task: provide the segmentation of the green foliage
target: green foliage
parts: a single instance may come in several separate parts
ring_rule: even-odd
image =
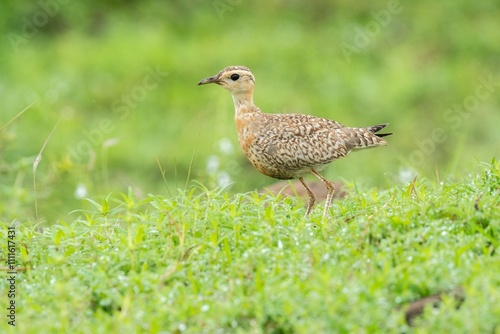
[[[76,2],[45,0],[28,2],[7,0],[0,3],[0,92],[0,236],[6,242],[9,226],[15,226],[18,329],[23,333],[82,332],[217,333],[498,332],[500,315],[498,242],[500,230],[500,167],[495,158],[478,173],[476,161],[486,161],[498,153],[500,112],[498,55],[500,51],[499,3],[494,1],[319,1],[123,1],[119,0]],[[257,77],[255,102],[266,112],[302,112],[330,118],[354,127],[390,121],[389,147],[355,154],[329,168],[327,178],[341,177],[355,183],[355,191],[331,207],[333,218],[322,222],[320,206],[306,220],[302,203],[292,198],[273,198],[249,191],[271,183],[246,162],[238,147],[233,121],[231,97],[217,87],[197,87],[195,83],[229,65],[248,65]],[[461,287],[466,298],[459,308],[452,295],[445,295],[439,308],[427,307],[412,329],[404,321],[404,311],[412,300]],[[9,284],[3,278],[0,282],[2,308]],[[0,258],[8,260],[3,243]],[[3,319],[0,331],[10,328]]]
[[[409,303],[419,298],[460,287],[464,290],[465,301],[458,307],[453,297],[445,295],[439,308],[428,307],[415,322],[415,332],[497,332],[500,325],[499,265],[500,215],[500,165],[494,160],[477,175],[458,183],[444,182],[438,184],[422,179],[383,191],[358,191],[335,203],[331,210],[333,218],[325,222],[321,220],[322,206],[316,207],[310,218],[304,218],[304,204],[292,198],[273,198],[252,192],[233,196],[222,190],[212,192],[201,185],[167,198],[155,194],[139,201],[131,192],[120,197],[108,196],[100,201],[92,201],[92,210],[76,212],[78,219],[44,228],[26,223],[17,226],[18,267],[26,270],[18,273],[18,299],[19,325],[23,333],[79,332],[218,333],[254,333],[413,332],[404,321],[404,311]],[[0,286],[4,290],[6,282],[2,279]]]

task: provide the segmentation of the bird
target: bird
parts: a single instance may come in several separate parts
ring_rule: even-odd
[[[235,123],[238,136],[238,140],[244,154],[256,169],[261,173],[272,178],[284,180],[297,179],[301,182],[308,195],[308,202],[305,217],[311,214],[316,199],[315,195],[305,181],[303,177],[311,173],[325,185],[327,192],[323,214],[323,219],[327,218],[335,190],[334,184],[319,173],[335,160],[345,157],[352,151],[372,147],[388,145],[382,137],[388,136],[393,133],[379,133],[388,123],[365,127],[347,127],[335,121],[313,115],[292,113],[280,114],[264,113],[253,102],[255,82],[255,78],[250,69],[244,66],[228,66],[215,75],[201,80],[197,85],[203,85],[213,83],[221,86],[231,93],[235,110]]]

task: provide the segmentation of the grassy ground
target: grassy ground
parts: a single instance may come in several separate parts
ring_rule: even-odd
[[[17,265],[17,328],[23,333],[53,333],[57,332],[92,333],[124,332],[129,333],[363,333],[373,332],[394,333],[500,333],[499,257],[500,215],[500,165],[494,160],[491,165],[483,165],[482,170],[459,182],[418,180],[383,191],[359,189],[331,207],[332,218],[326,222],[321,221],[322,207],[316,207],[310,218],[304,218],[304,204],[291,198],[275,198],[249,193],[233,196],[223,191],[211,191],[200,186],[167,198],[152,194],[140,202],[131,194],[110,197],[91,203],[93,210],[73,212],[76,219],[42,228],[27,223],[16,226],[15,234]],[[428,307],[410,328],[405,321],[404,313],[409,303],[429,295],[463,288],[464,301],[459,305],[452,295],[444,295],[439,308]],[[6,280],[0,281],[3,310],[7,288]],[[8,327],[4,316],[1,327]]]
[[[159,1],[153,0],[64,2],[48,0],[28,2],[9,0],[0,2],[0,158],[0,229],[2,260],[16,254],[16,305],[20,332],[228,332],[308,333],[313,332],[499,332],[498,286],[499,180],[498,162],[476,172],[477,163],[498,157],[500,113],[498,1],[335,1]],[[257,79],[255,102],[267,113],[298,112],[330,118],[354,127],[389,122],[388,131],[394,132],[387,147],[354,154],[328,168],[324,175],[330,179],[344,178],[351,185],[352,195],[332,206],[332,220],[322,223],[320,206],[305,220],[303,202],[262,196],[250,191],[273,183],[248,164],[237,145],[231,97],[219,87],[198,87],[195,83],[229,65],[249,65]],[[440,308],[427,310],[413,330],[404,320],[406,305],[424,296],[459,289],[466,297],[459,310],[452,294],[445,295]],[[10,285],[2,277],[0,308],[6,310]],[[227,180],[234,182],[222,191],[213,191]],[[16,243],[12,253],[5,253],[9,241]]]

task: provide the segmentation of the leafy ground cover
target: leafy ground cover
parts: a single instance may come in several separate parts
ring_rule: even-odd
[[[500,227],[500,165],[494,161],[462,181],[433,182],[422,179],[382,191],[374,189],[357,189],[331,207],[332,218],[325,222],[321,220],[322,208],[318,205],[309,218],[304,218],[304,203],[295,199],[249,193],[234,195],[197,186],[169,197],[151,195],[139,201],[130,193],[90,202],[95,209],[74,212],[75,219],[45,227],[23,223],[16,225],[17,286],[17,329],[24,333],[53,333],[57,332],[94,333],[122,332],[131,333],[363,333],[371,332],[496,333],[500,330],[500,259],[498,254]],[[427,306],[410,328],[405,319],[405,310],[412,301],[445,291],[439,307]],[[446,291],[463,290],[463,301],[459,302]],[[0,280],[2,302],[8,288],[7,281]],[[1,328],[10,327],[3,318]],[[7,235],[7,227],[2,225],[2,234]]]
[[[224,333],[435,332],[498,333],[500,316],[498,243],[499,223],[499,167],[496,160],[476,172],[477,161],[486,161],[499,152],[499,3],[491,0],[472,1],[304,1],[101,1],[71,2],[47,0],[28,2],[7,0],[0,2],[0,93],[0,219],[1,257],[0,306],[3,311],[0,332],[41,333],[73,332]],[[249,66],[257,77],[255,102],[267,113],[301,112],[333,119],[357,127],[389,121],[391,136],[388,147],[356,154],[335,163],[324,174],[330,179],[341,177],[354,183],[349,196],[331,206],[332,219],[321,221],[321,205],[306,220],[302,201],[291,198],[271,197],[248,192],[271,183],[246,162],[237,145],[231,97],[217,87],[201,89],[195,83],[233,63]],[[423,297],[440,294],[440,307],[429,307],[409,325],[405,318],[408,307]],[[7,324],[7,305],[13,300],[17,308],[16,329]],[[15,298],[10,300],[10,262],[16,271]]]

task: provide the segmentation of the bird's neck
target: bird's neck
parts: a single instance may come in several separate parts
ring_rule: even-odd
[[[236,116],[237,116],[248,113],[256,112],[260,112],[260,109],[254,105],[253,100],[253,91],[248,91],[246,92],[241,92],[232,95],[235,108]]]

